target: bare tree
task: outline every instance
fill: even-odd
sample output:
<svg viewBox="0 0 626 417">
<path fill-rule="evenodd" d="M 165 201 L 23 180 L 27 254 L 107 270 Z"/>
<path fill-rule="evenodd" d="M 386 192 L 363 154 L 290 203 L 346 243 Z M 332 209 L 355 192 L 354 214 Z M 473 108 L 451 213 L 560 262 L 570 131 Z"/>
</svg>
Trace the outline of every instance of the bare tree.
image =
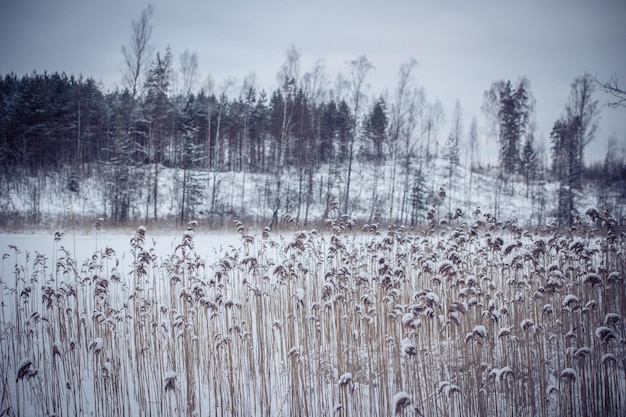
<svg viewBox="0 0 626 417">
<path fill-rule="evenodd" d="M 433 158 L 438 158 L 439 152 L 439 131 L 446 121 L 443 106 L 439 99 L 436 99 L 434 103 L 428 107 L 428 114 L 426 118 L 425 130 L 426 134 L 426 161 L 427 165 L 430 164 Z M 437 196 L 437 190 L 441 185 L 436 183 L 438 176 L 433 174 L 430 186 L 429 198 L 438 201 Z M 434 152 L 430 154 L 431 142 L 434 142 Z"/>
<path fill-rule="evenodd" d="M 396 169 L 400 152 L 400 146 L 403 145 L 408 155 L 412 134 L 415 129 L 415 123 L 416 119 L 414 115 L 417 91 L 414 87 L 413 72 L 417 65 L 416 61 L 414 59 L 402 64 L 399 71 L 398 85 L 395 94 L 395 100 L 392 106 L 390 125 L 390 133 L 388 136 L 388 146 L 392 161 L 392 167 L 390 193 L 389 201 L 390 205 L 389 214 L 391 220 L 393 218 L 396 182 Z"/>
<path fill-rule="evenodd" d="M 231 78 L 227 78 L 222 84 L 220 88 L 221 91 L 218 98 L 214 140 L 212 142 L 209 131 L 209 162 L 208 166 L 212 184 L 211 186 L 212 192 L 210 209 L 213 213 L 217 208 L 216 203 L 220 184 L 217 178 L 217 172 L 223 169 L 225 162 L 225 145 L 221 134 L 223 129 L 222 120 L 227 111 L 228 99 L 228 93 L 234 86 L 235 80 Z M 211 124 L 210 117 L 213 109 L 209 107 L 209 128 Z M 212 80 L 208 80 L 208 88 L 213 89 Z"/>
<path fill-rule="evenodd" d="M 196 52 L 191 53 L 186 49 L 179 57 L 180 71 L 182 78 L 182 94 L 188 97 L 197 83 L 199 78 L 198 69 L 198 56 Z"/>
<path fill-rule="evenodd" d="M 469 171 L 469 183 L 467 188 L 466 209 L 466 213 L 470 213 L 471 208 L 470 206 L 471 202 L 473 182 L 473 174 L 475 158 L 478 148 L 478 130 L 476 117 L 474 116 L 471 121 L 468 137 L 468 146 L 466 149 L 466 157 L 470 160 L 466 163 L 466 167 Z"/>
<path fill-rule="evenodd" d="M 457 169 L 460 163 L 460 155 L 459 142 L 463 132 L 462 113 L 462 108 L 459 100 L 457 99 L 452 116 L 451 123 L 451 127 L 445 149 L 445 157 L 447 162 L 448 172 L 448 214 L 452 217 L 452 206 L 451 208 L 452 193 L 455 187 L 457 173 Z"/>
<path fill-rule="evenodd" d="M 242 173 L 242 184 L 241 207 L 241 212 L 245 214 L 245 208 L 246 172 L 250 169 L 251 163 L 251 149 L 252 145 L 250 139 L 250 120 L 252 113 L 254 103 L 256 99 L 256 74 L 251 71 L 244 79 L 241 86 L 240 95 L 241 102 L 243 103 L 243 129 L 238 159 L 239 168 Z"/>
<path fill-rule="evenodd" d="M 243 79 L 240 90 L 240 98 L 243 105 L 243 121 L 243 127 L 242 136 L 239 159 L 239 169 L 244 172 L 249 169 L 251 162 L 251 156 L 250 129 L 250 120 L 252 113 L 254 103 L 256 99 L 257 83 L 257 78 L 255 72 L 251 72 Z"/>
<path fill-rule="evenodd" d="M 350 137 L 345 197 L 345 201 L 344 212 L 348 211 L 350 196 L 351 175 L 354 155 L 354 144 L 361 136 L 360 121 L 362 108 L 365 104 L 366 98 L 365 91 L 368 87 L 366 80 L 368 73 L 375 67 L 368 61 L 367 56 L 363 55 L 350 62 L 350 96 L 352 107 L 352 133 Z"/>
<path fill-rule="evenodd" d="M 128 46 L 122 46 L 122 50 L 125 66 L 123 70 L 123 82 L 131 93 L 133 98 L 137 96 L 138 89 L 141 84 L 141 78 L 146 70 L 153 50 L 149 43 L 152 32 L 152 26 L 150 22 L 154 9 L 153 5 L 149 5 L 142 11 L 139 21 L 133 20 L 132 25 L 133 33 Z"/>
<path fill-rule="evenodd" d="M 427 164 L 433 157 L 437 157 L 438 151 L 438 136 L 439 128 L 444 124 L 445 120 L 443 107 L 440 101 L 437 99 L 433 104 L 428 106 L 428 111 L 425 122 L 426 144 L 426 158 Z M 431 142 L 434 142 L 435 148 L 434 152 L 431 152 Z M 434 193 L 434 184 L 432 190 Z"/>
<path fill-rule="evenodd" d="M 277 80 L 281 87 L 283 110 L 280 132 L 277 141 L 278 148 L 275 174 L 276 176 L 276 193 L 274 201 L 273 213 L 270 228 L 278 222 L 278 213 L 281 207 L 282 178 L 285 163 L 286 153 L 291 127 L 291 121 L 292 117 L 290 104 L 295 93 L 299 76 L 300 64 L 300 53 L 293 45 L 288 49 L 286 59 L 277 74 Z"/>
<path fill-rule="evenodd" d="M 423 136 L 424 131 L 423 124 L 425 109 L 427 107 L 424 89 L 415 87 L 410 91 L 406 119 L 401 135 L 403 139 L 402 158 L 401 168 L 404 177 L 401 203 L 400 218 L 402 222 L 406 222 L 409 214 L 410 196 L 412 185 L 417 175 L 421 170 L 422 161 L 421 157 L 418 153 L 419 149 L 418 145 Z M 418 158 L 420 167 L 416 169 L 415 162 Z"/>
<path fill-rule="evenodd" d="M 595 90 L 595 84 L 592 77 L 588 74 L 584 75 L 575 79 L 571 86 L 570 96 L 565 109 L 568 120 L 578 120 L 579 126 L 579 134 L 580 138 L 577 142 L 577 155 L 575 163 L 576 165 L 577 178 L 573 185 L 578 189 L 582 188 L 583 160 L 585 147 L 593 140 L 595 132 L 598 126 L 599 109 L 598 108 L 598 101 L 593 99 L 593 94 Z"/>
<path fill-rule="evenodd" d="M 304 74 L 302 78 L 302 87 L 306 100 L 311 107 L 312 111 L 313 139 L 315 148 L 318 149 L 321 142 L 321 131 L 323 116 L 323 104 L 327 97 L 329 81 L 326 72 L 326 66 L 322 60 L 318 60 L 309 71 Z M 319 155 L 316 155 L 316 161 L 307 160 L 303 171 L 301 166 L 299 170 L 300 178 L 300 184 L 302 184 L 302 176 L 306 175 L 306 185 L 304 217 L 304 224 L 307 225 L 310 207 L 313 200 L 314 170 L 319 162 Z M 298 221 L 300 218 L 300 206 L 298 209 Z M 300 199 L 301 193 L 298 194 Z M 302 190 L 302 185 L 299 190 Z"/>
<path fill-rule="evenodd" d="M 322 60 L 318 60 L 311 69 L 304 74 L 302 78 L 302 88 L 306 97 L 308 102 L 314 106 L 319 106 L 326 99 L 325 95 L 329 84 L 328 77 L 326 73 L 326 68 Z"/>
<path fill-rule="evenodd" d="M 207 101 L 207 110 L 206 108 L 207 119 L 206 150 L 207 153 L 206 158 L 206 165 L 209 169 L 212 165 L 213 149 L 211 141 L 211 117 L 213 110 L 213 103 L 210 99 L 211 95 L 215 94 L 215 83 L 211 75 L 208 75 L 202 89 L 209 99 Z"/>
<path fill-rule="evenodd" d="M 335 79 L 332 84 L 332 87 L 330 91 L 330 96 L 331 100 L 333 100 L 338 103 L 345 99 L 346 90 L 348 89 L 349 83 L 345 76 L 341 73 L 337 73 Z"/>
</svg>

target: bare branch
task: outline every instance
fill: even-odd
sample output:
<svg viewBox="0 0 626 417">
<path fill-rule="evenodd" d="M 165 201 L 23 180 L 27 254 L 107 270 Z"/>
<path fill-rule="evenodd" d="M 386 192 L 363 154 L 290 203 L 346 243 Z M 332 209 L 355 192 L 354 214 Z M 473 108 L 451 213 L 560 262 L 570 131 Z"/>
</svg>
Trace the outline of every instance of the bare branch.
<svg viewBox="0 0 626 417">
<path fill-rule="evenodd" d="M 142 12 L 139 21 L 132 20 L 132 27 L 133 33 L 128 46 L 122 46 L 122 52 L 124 56 L 125 67 L 124 69 L 123 80 L 133 97 L 136 97 L 137 91 L 140 84 L 140 78 L 145 71 L 152 53 L 152 48 L 148 45 L 152 32 L 152 26 L 149 22 L 154 11 L 153 5 L 148 5 Z"/>
<path fill-rule="evenodd" d="M 197 83 L 199 78 L 198 69 L 198 56 L 196 52 L 190 53 L 188 49 L 184 49 L 186 50 L 179 56 L 180 66 L 180 72 L 183 80 L 182 93 L 187 97 L 195 87 Z"/>
<path fill-rule="evenodd" d="M 614 101 L 610 101 L 605 104 L 611 108 L 626 107 L 626 91 L 620 88 L 618 82 L 617 76 L 615 74 L 611 76 L 609 81 L 604 83 L 595 78 L 594 77 L 594 81 L 600 85 L 606 93 L 614 97 Z"/>
</svg>

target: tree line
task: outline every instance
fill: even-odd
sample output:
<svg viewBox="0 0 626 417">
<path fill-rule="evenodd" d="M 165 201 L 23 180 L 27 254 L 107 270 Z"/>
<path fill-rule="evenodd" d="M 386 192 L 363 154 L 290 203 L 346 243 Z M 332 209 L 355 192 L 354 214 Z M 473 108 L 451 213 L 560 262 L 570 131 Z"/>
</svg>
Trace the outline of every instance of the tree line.
<svg viewBox="0 0 626 417">
<path fill-rule="evenodd" d="M 341 199 L 350 200 L 349 180 L 351 162 L 357 159 L 382 164 L 388 157 L 385 142 L 400 140 L 400 121 L 396 121 L 395 138 L 387 138 L 390 123 L 385 101 L 382 97 L 370 107 L 365 107 L 364 91 L 355 91 L 348 97 L 332 96 L 324 99 L 304 81 L 296 81 L 293 74 L 286 73 L 283 85 L 269 94 L 246 81 L 237 95 L 230 95 L 235 88 L 230 82 L 213 92 L 202 89 L 197 93 L 173 92 L 171 87 L 173 58 L 170 51 L 157 55 L 146 75 L 145 83 L 136 95 L 129 89 L 105 91 L 93 79 L 55 73 L 31 74 L 20 77 L 10 73 L 0 79 L 1 108 L 0 133 L 0 158 L 3 176 L 9 180 L 19 176 L 37 176 L 67 168 L 77 177 L 88 175 L 95 169 L 103 168 L 110 178 L 113 218 L 124 221 L 129 214 L 129 197 L 138 186 L 154 188 L 151 198 L 152 217 L 157 217 L 159 167 L 174 168 L 184 171 L 186 185 L 192 186 L 194 173 L 201 171 L 212 173 L 229 171 L 270 174 L 276 179 L 276 197 L 280 199 L 280 183 L 284 170 L 296 170 L 304 178 L 311 178 L 313 173 L 325 169 L 346 183 Z M 131 180 L 132 172 L 142 168 L 152 179 L 152 184 Z M 365 71 L 369 63 L 362 57 L 354 63 L 355 71 Z"/>
</svg>

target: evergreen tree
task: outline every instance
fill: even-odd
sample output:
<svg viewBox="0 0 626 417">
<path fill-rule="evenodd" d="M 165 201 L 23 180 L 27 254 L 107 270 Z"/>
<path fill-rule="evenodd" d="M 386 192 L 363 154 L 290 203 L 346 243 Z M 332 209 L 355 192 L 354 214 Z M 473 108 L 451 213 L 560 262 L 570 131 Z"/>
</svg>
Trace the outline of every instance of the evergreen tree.
<svg viewBox="0 0 626 417">
<path fill-rule="evenodd" d="M 413 179 L 411 194 L 411 219 L 410 223 L 412 227 L 418 224 L 419 213 L 425 209 L 425 195 L 427 187 L 423 174 L 421 169 L 419 169 Z"/>
<path fill-rule="evenodd" d="M 525 78 L 521 78 L 516 87 L 509 81 L 500 81 L 493 83 L 490 89 L 484 93 L 483 111 L 487 118 L 491 135 L 497 139 L 499 146 L 499 167 L 497 185 L 494 194 L 494 216 L 499 217 L 501 195 L 507 182 L 512 186 L 509 191 L 512 195 L 514 181 L 509 181 L 512 175 L 519 172 L 520 166 L 520 157 L 521 141 L 526 131 L 529 119 L 533 109 L 533 102 L 530 92 L 529 81 Z"/>
<path fill-rule="evenodd" d="M 337 109 L 336 117 L 333 121 L 334 123 L 334 130 L 336 135 L 335 139 L 338 145 L 338 152 L 337 156 L 339 161 L 343 163 L 350 157 L 350 147 L 354 140 L 353 135 L 353 131 L 351 127 L 354 122 L 354 118 L 346 101 L 341 100 Z"/>
<path fill-rule="evenodd" d="M 330 163 L 334 158 L 336 153 L 335 150 L 335 140 L 337 136 L 337 121 L 339 116 L 336 101 L 331 100 L 324 105 L 320 126 L 320 141 L 318 150 L 320 163 Z"/>
<path fill-rule="evenodd" d="M 267 97 L 265 91 L 261 91 L 259 95 L 250 117 L 250 125 L 249 129 L 250 141 L 250 168 L 251 172 L 266 171 L 266 144 L 268 136 L 269 122 L 269 110 L 267 104 Z"/>
<path fill-rule="evenodd" d="M 136 180 L 136 165 L 134 157 L 136 153 L 135 144 L 129 132 L 130 118 L 133 99 L 128 91 L 121 92 L 115 91 L 107 96 L 107 106 L 109 110 L 106 119 L 108 143 L 104 150 L 104 164 L 105 194 L 109 207 L 111 219 L 115 222 L 124 222 L 130 219 L 133 206 L 140 188 Z"/>
<path fill-rule="evenodd" d="M 73 111 L 75 115 L 76 125 L 76 156 L 75 161 L 79 166 L 80 173 L 84 165 L 89 164 L 102 160 L 101 152 L 105 145 L 104 136 L 101 132 L 106 105 L 104 95 L 95 81 L 91 78 L 84 79 L 81 77 L 76 83 L 74 90 L 75 104 Z"/>
<path fill-rule="evenodd" d="M 518 172 L 520 161 L 521 140 L 525 133 L 528 126 L 529 117 L 533 107 L 529 83 L 526 78 L 522 78 L 515 87 L 510 81 L 500 81 L 493 84 L 489 90 L 485 91 L 483 109 L 492 126 L 492 130 L 499 142 L 499 161 L 501 166 L 503 180 L 509 175 Z"/>
<path fill-rule="evenodd" d="M 367 139 L 363 146 L 362 155 L 364 159 L 370 161 L 373 165 L 372 173 L 371 198 L 372 204 L 370 208 L 370 215 L 368 221 L 370 223 L 380 203 L 379 188 L 378 184 L 381 179 L 381 171 L 383 168 L 382 164 L 385 158 L 383 146 L 386 142 L 387 138 L 388 118 L 386 112 L 386 104 L 382 95 L 374 104 L 369 114 L 365 117 L 364 126 L 364 134 Z"/>
<path fill-rule="evenodd" d="M 383 144 L 385 144 L 388 125 L 388 118 L 386 112 L 386 104 L 384 98 L 381 96 L 375 103 L 369 115 L 367 116 L 365 124 L 365 133 L 370 143 L 365 152 L 367 159 L 371 160 L 378 164 L 382 163 L 384 159 Z"/>
<path fill-rule="evenodd" d="M 182 180 L 180 202 L 180 224 L 184 225 L 186 221 L 191 220 L 196 215 L 196 207 L 202 202 L 205 190 L 205 180 L 201 174 L 205 153 L 199 140 L 198 127 L 194 125 L 195 120 L 188 115 L 183 124 L 182 141 Z"/>
<path fill-rule="evenodd" d="M 172 74 L 172 63 L 173 59 L 171 51 L 168 48 L 163 56 L 157 53 L 156 59 L 152 66 L 148 72 L 146 83 L 146 87 L 147 93 L 145 105 L 150 126 L 151 160 L 154 168 L 153 175 L 153 189 L 152 193 L 153 213 L 153 218 L 156 222 L 158 218 L 159 166 L 160 165 L 165 141 L 168 136 L 168 129 L 172 128 L 167 119 L 171 109 L 171 104 L 169 99 L 170 85 Z M 149 214 L 146 211 L 146 220 Z"/>
<path fill-rule="evenodd" d="M 575 183 L 579 174 L 577 170 L 578 142 L 581 138 L 581 123 L 578 117 L 572 119 L 562 118 L 555 123 L 551 134 L 552 144 L 552 160 L 554 179 L 559 182 L 558 197 L 557 220 L 560 227 L 567 227 L 571 226 L 575 215 L 574 196 Z"/>
<path fill-rule="evenodd" d="M 529 198 L 529 188 L 532 181 L 534 181 L 537 168 L 537 155 L 534 143 L 534 134 L 529 132 L 526 136 L 522 150 L 520 162 L 520 170 L 524 178 L 524 182 L 526 186 L 526 197 Z"/>
</svg>

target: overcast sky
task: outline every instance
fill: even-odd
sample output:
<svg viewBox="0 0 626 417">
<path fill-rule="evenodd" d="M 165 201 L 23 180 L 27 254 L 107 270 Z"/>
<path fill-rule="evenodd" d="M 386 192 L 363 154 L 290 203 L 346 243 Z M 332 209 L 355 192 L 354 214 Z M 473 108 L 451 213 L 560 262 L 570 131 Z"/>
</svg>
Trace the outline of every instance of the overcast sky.
<svg viewBox="0 0 626 417">
<path fill-rule="evenodd" d="M 413 0 L 360 1 L 322 0 L 298 1 L 154 0 L 152 46 L 162 53 L 169 44 L 175 57 L 186 49 L 198 53 L 202 82 L 210 75 L 218 85 L 231 76 L 240 80 L 253 71 L 260 87 L 272 91 L 277 85 L 276 76 L 290 46 L 294 45 L 301 53 L 301 74 L 310 69 L 317 60 L 324 60 L 329 76 L 334 79 L 338 72 L 348 74 L 348 62 L 364 54 L 375 67 L 369 78 L 371 96 L 394 90 L 400 65 L 413 57 L 419 63 L 414 75 L 417 84 L 423 87 L 430 101 L 441 100 L 449 120 L 456 99 L 461 103 L 466 131 L 472 116 L 476 116 L 480 125 L 484 124 L 481 106 L 484 92 L 495 81 L 528 78 L 537 103 L 538 135 L 548 142 L 552 124 L 561 116 L 573 79 L 587 72 L 604 81 L 617 75 L 622 88 L 626 87 L 626 0 L 429 1 Z M 136 0 L 0 0 L 0 73 L 61 72 L 87 76 L 103 82 L 105 89 L 113 89 L 121 85 L 122 45 L 127 44 L 131 35 L 131 21 L 138 18 L 148 2 Z M 600 127 L 587 153 L 588 159 L 598 160 L 604 157 L 608 135 L 615 134 L 622 143 L 626 141 L 626 107 L 615 110 L 602 107 Z M 596 96 L 602 105 L 609 99 L 599 91 Z"/>
</svg>

